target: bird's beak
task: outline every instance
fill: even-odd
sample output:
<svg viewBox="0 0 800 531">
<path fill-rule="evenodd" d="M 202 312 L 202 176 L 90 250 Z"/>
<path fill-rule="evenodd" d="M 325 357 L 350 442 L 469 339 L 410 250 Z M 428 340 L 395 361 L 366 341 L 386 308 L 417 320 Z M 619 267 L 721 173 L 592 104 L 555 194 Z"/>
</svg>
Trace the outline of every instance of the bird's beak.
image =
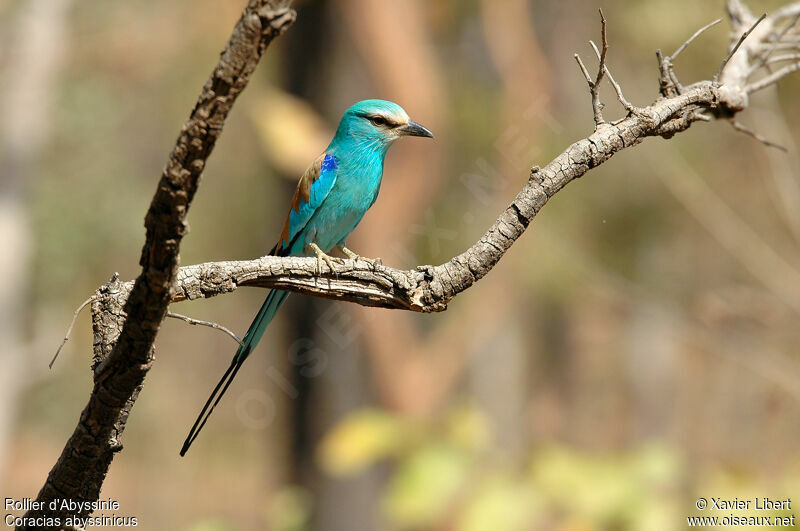
<svg viewBox="0 0 800 531">
<path fill-rule="evenodd" d="M 409 120 L 407 124 L 399 128 L 399 132 L 403 135 L 408 136 L 414 136 L 423 137 L 434 138 L 434 134 L 429 130 L 425 127 L 420 124 L 413 121 Z"/>
</svg>

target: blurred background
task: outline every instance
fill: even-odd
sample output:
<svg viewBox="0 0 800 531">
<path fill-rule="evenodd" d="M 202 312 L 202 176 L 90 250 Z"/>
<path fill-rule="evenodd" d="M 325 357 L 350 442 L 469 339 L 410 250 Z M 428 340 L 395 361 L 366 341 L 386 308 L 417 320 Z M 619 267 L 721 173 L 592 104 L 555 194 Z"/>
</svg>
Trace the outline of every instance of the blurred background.
<svg viewBox="0 0 800 531">
<path fill-rule="evenodd" d="M 800 171 L 800 75 L 758 94 L 739 120 L 789 149 L 788 155 L 765 147 L 722 122 L 696 125 L 669 141 L 653 139 L 623 152 L 556 195 L 494 271 L 437 315 L 419 315 L 292 296 L 187 457 L 177 455 L 189 427 L 235 350 L 235 342 L 217 331 L 167 319 L 157 339 L 157 359 L 134 410 L 101 495 L 120 501 L 119 515 L 136 516 L 144 529 L 213 530 L 391 530 L 682 529 L 694 509 L 698 496 L 793 497 L 800 503 Z M 656 48 L 669 54 L 699 27 L 725 14 L 723 1 L 395 0 L 298 0 L 296 25 L 272 44 L 230 117 L 209 163 L 189 217 L 191 232 L 182 242 L 182 264 L 261 257 L 278 237 L 296 179 L 326 146 L 344 108 L 363 98 L 391 98 L 436 133 L 436 141 L 403 140 L 389 152 L 381 196 L 348 243 L 358 252 L 399 268 L 444 262 L 476 240 L 526 182 L 531 164 L 543 165 L 593 128 L 588 91 L 572 55 L 595 65 L 588 39 L 599 40 L 598 6 L 609 20 L 610 68 L 633 104 L 647 105 L 657 97 Z M 87 310 L 52 370 L 46 368 L 77 306 L 116 271 L 125 279 L 136 278 L 144 217 L 167 154 L 243 7 L 243 1 L 0 0 L 0 326 L 0 495 L 34 498 L 74 427 L 90 392 L 91 329 Z M 173 311 L 220 323 L 243 335 L 266 292 L 242 289 L 228 296 L 174 305 Z M 683 83 L 712 77 L 727 49 L 728 21 L 701 36 L 676 62 Z M 623 116 L 612 92 L 605 86 L 606 118 Z M 754 11 L 770 10 L 784 1 L 749 2 Z"/>
</svg>

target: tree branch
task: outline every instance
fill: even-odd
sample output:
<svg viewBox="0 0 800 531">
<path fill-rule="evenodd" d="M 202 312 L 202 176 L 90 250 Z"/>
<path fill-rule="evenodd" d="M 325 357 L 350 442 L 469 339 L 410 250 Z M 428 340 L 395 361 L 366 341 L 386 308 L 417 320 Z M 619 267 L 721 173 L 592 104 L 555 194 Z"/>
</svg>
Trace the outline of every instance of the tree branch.
<svg viewBox="0 0 800 531">
<path fill-rule="evenodd" d="M 593 80 L 578 54 L 574 54 L 574 57 L 578 63 L 580 68 L 586 79 L 590 90 L 594 120 L 596 128 L 605 123 L 602 113 L 603 105 L 600 99 L 599 92 L 599 86 L 607 70 L 605 66 L 608 45 L 606 29 L 606 20 L 601 8 L 599 12 L 601 23 L 602 52 L 598 52 L 596 47 L 593 42 L 591 43 L 598 55 L 599 65 L 597 72 L 596 78 Z"/>
<path fill-rule="evenodd" d="M 95 348 L 94 388 L 77 426 L 37 497 L 46 509 L 27 512 L 21 529 L 59 528 L 47 524 L 46 516 L 61 521 L 70 516 L 85 516 L 90 510 L 49 510 L 49 502 L 60 497 L 84 502 L 96 500 L 114 453 L 121 449 L 119 439 L 130 411 L 153 360 L 153 343 L 171 300 L 171 290 L 178 271 L 180 241 L 187 230 L 186 216 L 207 159 L 221 133 L 224 122 L 237 97 L 245 87 L 268 44 L 290 26 L 296 16 L 284 0 L 250 0 L 199 97 L 174 146 L 145 219 L 146 237 L 140 261 L 143 270 L 124 301 L 117 297 L 117 280 L 99 291 L 92 307 Z"/>
<path fill-rule="evenodd" d="M 724 70 L 733 56 L 738 50 L 745 40 L 766 17 L 766 13 L 764 13 L 742 34 L 721 64 L 717 73 L 714 77 L 714 81 L 718 81 Z"/>
<path fill-rule="evenodd" d="M 752 33 L 756 18 L 750 18 L 734 19 L 733 33 L 739 36 L 732 45 L 740 54 L 728 52 L 722 78 L 725 84 L 707 79 L 682 88 L 671 97 L 661 98 L 616 123 L 601 122 L 593 134 L 573 144 L 543 168 L 534 167 L 526 184 L 513 201 L 479 240 L 463 253 L 440 265 L 425 265 L 406 270 L 346 260 L 330 268 L 326 266 L 318 277 L 316 258 L 266 256 L 255 260 L 204 263 L 180 268 L 173 295 L 173 302 L 210 297 L 231 292 L 242 286 L 281 289 L 369 306 L 425 312 L 445 311 L 449 301 L 470 287 L 493 268 L 552 196 L 573 180 L 582 176 L 620 151 L 638 144 L 648 137 L 659 136 L 667 138 L 689 128 L 694 122 L 734 116 L 746 108 L 747 100 L 738 88 L 746 85 L 749 68 L 732 67 L 742 58 L 756 60 L 752 51 L 764 42 L 743 38 Z M 595 110 L 596 79 L 602 79 L 599 72 L 594 80 L 576 54 L 577 60 L 588 82 Z M 598 69 L 608 73 L 605 58 L 600 50 L 596 50 L 601 61 Z M 671 57 L 661 58 L 663 68 L 671 70 Z M 122 290 L 130 289 L 133 283 L 125 283 Z M 774 22 L 768 18 L 761 23 L 770 25 Z M 762 38 L 768 39 L 770 34 L 764 31 Z"/>
<path fill-rule="evenodd" d="M 170 318 L 181 320 L 191 325 L 204 326 L 221 331 L 236 341 L 240 346 L 244 346 L 243 340 L 227 328 L 217 323 L 213 322 L 200 320 L 188 317 L 188 316 L 172 312 L 168 312 L 166 316 Z"/>
<path fill-rule="evenodd" d="M 676 50 L 670 57 L 673 60 L 677 58 L 693 41 L 703 33 L 709 29 L 722 21 L 723 19 L 719 18 L 697 30 L 694 34 L 681 44 Z"/>
<path fill-rule="evenodd" d="M 800 70 L 800 60 L 790 65 L 786 66 L 775 72 L 747 86 L 746 89 L 748 93 L 753 93 L 768 87 L 769 86 L 778 82 L 782 78 L 796 71 Z"/>
<path fill-rule="evenodd" d="M 94 300 L 94 296 L 91 296 L 82 303 L 74 312 L 73 317 L 62 341 L 55 353 L 49 364 L 49 368 L 52 369 L 53 366 L 65 344 L 67 343 L 71 334 L 72 330 L 79 315 L 84 308 L 90 304 Z"/>
</svg>

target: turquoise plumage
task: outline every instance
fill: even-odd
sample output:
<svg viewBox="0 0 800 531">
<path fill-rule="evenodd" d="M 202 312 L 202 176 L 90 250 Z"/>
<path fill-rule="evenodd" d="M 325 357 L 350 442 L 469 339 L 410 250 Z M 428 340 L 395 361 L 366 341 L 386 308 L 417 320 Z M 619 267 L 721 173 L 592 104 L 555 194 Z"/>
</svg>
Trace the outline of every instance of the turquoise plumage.
<svg viewBox="0 0 800 531">
<path fill-rule="evenodd" d="M 317 256 L 319 268 L 324 260 L 330 265 L 331 259 L 327 254 L 336 246 L 352 259 L 364 259 L 346 248 L 346 239 L 375 201 L 379 192 L 386 152 L 393 142 L 403 136 L 434 137 L 429 130 L 410 119 L 405 111 L 397 104 L 382 100 L 364 100 L 350 107 L 344 114 L 333 139 L 322 155 L 318 157 L 301 178 L 293 197 L 279 241 L 270 253 L 279 256 Z M 285 291 L 271 290 L 247 332 L 230 365 L 216 386 L 190 431 L 179 454 L 183 456 L 196 438 L 245 361 L 260 340 L 269 324 L 289 294 Z"/>
</svg>

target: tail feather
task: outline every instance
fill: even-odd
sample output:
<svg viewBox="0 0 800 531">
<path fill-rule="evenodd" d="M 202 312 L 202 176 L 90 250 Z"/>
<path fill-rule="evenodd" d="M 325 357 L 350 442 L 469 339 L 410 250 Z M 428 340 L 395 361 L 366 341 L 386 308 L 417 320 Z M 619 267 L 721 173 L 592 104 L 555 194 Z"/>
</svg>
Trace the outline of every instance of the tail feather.
<svg viewBox="0 0 800 531">
<path fill-rule="evenodd" d="M 215 387 L 189 432 L 180 452 L 183 457 L 206 423 L 211 414 L 232 382 L 244 362 L 258 343 L 277 311 L 288 296 L 288 292 L 273 289 L 269 294 L 254 320 L 251 324 L 243 340 L 243 344 L 237 350 L 229 366 Z"/>
</svg>

